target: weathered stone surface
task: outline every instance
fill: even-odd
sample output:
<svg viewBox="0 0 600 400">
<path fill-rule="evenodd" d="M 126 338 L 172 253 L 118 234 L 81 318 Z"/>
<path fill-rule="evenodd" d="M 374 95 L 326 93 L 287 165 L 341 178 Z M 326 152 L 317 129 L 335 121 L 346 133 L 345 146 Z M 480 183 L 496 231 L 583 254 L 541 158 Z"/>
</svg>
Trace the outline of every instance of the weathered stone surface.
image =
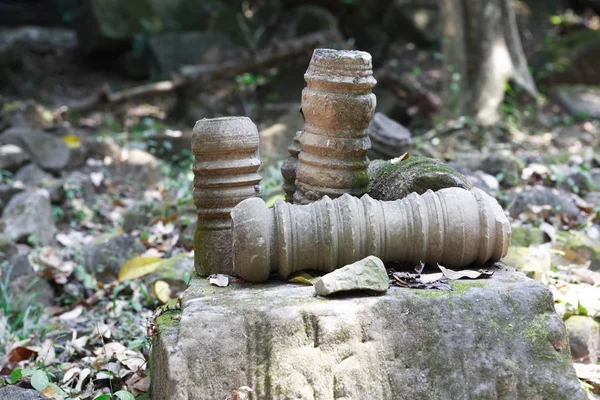
<svg viewBox="0 0 600 400">
<path fill-rule="evenodd" d="M 579 119 L 596 118 L 600 118 L 600 87 L 587 86 L 581 85 L 559 85 L 554 90 L 555 98 L 572 116 Z"/>
<path fill-rule="evenodd" d="M 20 147 L 16 145 L 8 144 L 0 146 L 0 170 L 16 171 L 19 167 L 26 163 L 30 160 L 30 156 Z"/>
<path fill-rule="evenodd" d="M 583 232 L 572 230 L 568 231 L 561 231 L 557 232 L 557 239 L 561 246 L 564 250 L 571 251 L 577 254 L 585 260 L 590 262 L 590 269 L 593 270 L 600 271 L 600 240 L 591 238 Z"/>
<path fill-rule="evenodd" d="M 155 156 L 144 150 L 132 148 L 126 148 L 121 152 L 120 157 L 110 168 L 114 179 L 118 179 L 145 189 L 149 186 L 156 184 L 161 178 L 159 161 Z"/>
<path fill-rule="evenodd" d="M 51 244 L 54 239 L 55 227 L 52 215 L 52 210 L 49 197 L 41 191 L 26 191 L 18 194 L 14 196 L 3 210 L 2 217 L 6 225 L 4 231 L 4 235 L 15 241 L 22 242 L 26 242 L 30 236 L 34 243 L 44 245 Z"/>
<path fill-rule="evenodd" d="M 570 344 L 571 354 L 575 362 L 579 362 L 595 364 L 600 356 L 600 324 L 590 317 L 586 316 L 570 316 L 565 322 Z"/>
<path fill-rule="evenodd" d="M 294 138 L 292 144 L 288 148 L 289 156 L 281 166 L 281 173 L 285 181 L 282 187 L 286 194 L 286 201 L 292 203 L 294 194 L 296 190 L 295 182 L 296 178 L 296 170 L 298 162 L 298 156 L 301 150 L 300 137 L 303 131 L 299 131 Z"/>
<path fill-rule="evenodd" d="M 10 240 L 4 236 L 0 236 L 0 263 L 10 259 L 18 254 L 18 249 L 14 243 Z"/>
<path fill-rule="evenodd" d="M 296 191 L 294 195 L 294 203 L 305 204 L 318 200 L 326 195 L 333 199 L 345 193 L 357 196 L 366 193 L 369 181 L 367 170 L 368 160 L 366 154 L 370 146 L 367 129 L 376 105 L 376 97 L 371 91 L 377 81 L 373 77 L 371 56 L 367 52 L 323 49 L 316 49 L 314 53 L 305 75 L 307 86 L 302 93 L 302 110 L 306 122 L 300 141 L 302 147 L 296 171 Z"/>
<path fill-rule="evenodd" d="M 438 160 L 424 157 L 409 157 L 403 160 L 395 159 L 388 161 L 377 160 L 370 163 L 369 168 L 370 182 L 368 195 L 378 200 L 390 201 L 401 199 L 412 193 L 422 194 L 429 190 L 437 191 L 444 188 L 455 187 L 470 189 L 472 186 L 465 176 Z"/>
<path fill-rule="evenodd" d="M 0 134 L 0 142 L 6 144 L 11 144 L 19 146 L 29 154 L 34 162 L 41 168 L 45 170 L 58 171 L 65 169 L 69 163 L 70 151 L 64 141 L 57 137 L 42 131 L 29 128 L 11 128 Z"/>
<path fill-rule="evenodd" d="M 521 175 L 524 167 L 522 162 L 512 151 L 497 149 L 486 155 L 478 153 L 466 153 L 458 154 L 454 160 L 448 164 L 460 172 L 466 174 L 479 170 L 498 178 L 499 181 L 503 186 L 510 187 L 514 186 L 520 182 Z"/>
<path fill-rule="evenodd" d="M 239 54 L 239 50 L 233 48 L 231 41 L 227 35 L 217 32 L 210 32 L 190 31 L 188 32 L 174 32 L 158 35 L 154 35 L 149 39 L 148 48 L 155 66 L 157 74 L 166 74 L 178 72 L 180 67 L 187 65 L 214 64 L 221 63 L 232 57 L 235 53 Z"/>
<path fill-rule="evenodd" d="M 511 246 L 519 246 L 528 247 L 532 245 L 537 245 L 542 244 L 546 241 L 545 234 L 541 228 L 535 227 L 531 225 L 520 225 L 513 224 L 511 227 Z"/>
<path fill-rule="evenodd" d="M 115 233 L 103 235 L 91 242 L 86 244 L 83 249 L 84 257 L 84 265 L 87 271 L 94 276 L 100 281 L 105 283 L 117 279 L 120 270 L 123 264 L 130 259 L 143 253 L 146 249 L 139 238 L 128 235 L 121 232 L 115 232 Z"/>
<path fill-rule="evenodd" d="M 340 292 L 358 290 L 365 290 L 379 292 L 385 292 L 389 286 L 389 279 L 383 262 L 378 257 L 370 256 L 366 258 L 336 270 L 317 279 L 313 284 L 317 295 L 324 296 Z"/>
<path fill-rule="evenodd" d="M 18 170 L 14 177 L 14 180 L 19 181 L 28 186 L 38 186 L 49 180 L 54 179 L 52 175 L 39 168 L 36 164 L 28 164 Z"/>
<path fill-rule="evenodd" d="M 181 233 L 180 240 L 184 248 L 188 251 L 194 250 L 194 238 L 197 225 L 197 218 L 195 215 L 189 224 L 185 226 Z"/>
<path fill-rule="evenodd" d="M 334 200 L 324 197 L 321 201 L 308 205 L 291 205 L 280 200 L 276 201 L 273 208 L 267 209 L 263 200 L 255 198 L 245 200 L 232 210 L 234 265 L 236 274 L 251 282 L 265 282 L 273 272 L 284 279 L 293 272 L 306 269 L 328 272 L 372 255 L 387 261 L 396 261 L 417 264 L 421 262 L 434 265 L 438 263 L 455 268 L 461 268 L 473 263 L 482 264 L 490 260 L 497 261 L 506 255 L 510 240 L 510 224 L 498 202 L 477 188 L 470 191 L 459 188 L 447 188 L 435 192 L 429 191 L 420 196 L 415 193 L 396 201 L 377 201 L 366 195 L 359 199 L 348 194 Z"/>
<path fill-rule="evenodd" d="M 544 286 L 518 273 L 503 269 L 487 280 L 450 282 L 454 290 L 446 292 L 392 288 L 383 296 L 349 297 L 333 300 L 316 297 L 311 287 L 274 284 L 246 285 L 235 283 L 225 288 L 211 287 L 206 280 L 195 279 L 184 295 L 181 314 L 167 313 L 158 318 L 159 334 L 154 337 L 151 397 L 156 400 L 213 399 L 225 398 L 240 386 L 251 386 L 257 399 L 374 399 L 529 399 L 584 400 L 586 396 L 578 382 L 572 366 L 567 335 L 561 319 L 555 312 L 551 293 Z"/>
<path fill-rule="evenodd" d="M 572 198 L 566 193 L 543 186 L 539 186 L 528 187 L 524 188 L 521 192 L 517 193 L 512 203 L 508 207 L 511 216 L 515 217 L 524 212 L 528 211 L 530 205 L 537 206 L 550 206 L 553 210 L 563 213 L 570 218 L 575 218 L 580 212 Z"/>
<path fill-rule="evenodd" d="M 220 118 L 198 120 L 194 128 L 192 139 L 192 152 L 196 158 L 193 166 L 194 178 L 194 201 L 198 214 L 198 220 L 194 244 L 196 271 L 203 276 L 218 273 L 233 274 L 231 223 L 230 211 L 241 201 L 253 197 L 260 196 L 260 177 L 257 173 L 260 163 L 258 129 L 248 117 L 226 117 Z"/>
<path fill-rule="evenodd" d="M 367 154 L 370 160 L 381 159 L 388 160 L 402 155 L 410 150 L 411 142 L 411 134 L 409 130 L 402 125 L 388 117 L 384 114 L 376 112 L 371 121 L 368 129 L 371 142 L 371 147 Z"/>
<path fill-rule="evenodd" d="M 545 245 L 532 245 L 528 247 L 520 246 L 511 246 L 502 261 L 510 265 L 514 265 L 519 270 L 523 271 L 530 277 L 539 280 L 547 273 L 550 272 L 552 264 L 551 249 L 550 244 Z"/>
<path fill-rule="evenodd" d="M 32 389 L 26 389 L 12 385 L 0 388 L 0 400 L 47 400 L 47 397 L 40 392 L 36 390 Z"/>
<path fill-rule="evenodd" d="M 500 187 L 498 180 L 496 177 L 479 170 L 467 175 L 466 176 L 467 180 L 475 187 L 481 189 L 489 195 L 495 197 L 498 195 Z"/>
<path fill-rule="evenodd" d="M 52 305 L 55 297 L 53 289 L 46 280 L 38 276 L 29 261 L 27 254 L 17 254 L 6 262 L 0 264 L 0 279 L 5 279 L 8 275 L 10 284 L 8 287 L 8 295 L 12 297 L 12 306 L 23 311 L 32 304 L 36 303 L 48 306 Z"/>
</svg>

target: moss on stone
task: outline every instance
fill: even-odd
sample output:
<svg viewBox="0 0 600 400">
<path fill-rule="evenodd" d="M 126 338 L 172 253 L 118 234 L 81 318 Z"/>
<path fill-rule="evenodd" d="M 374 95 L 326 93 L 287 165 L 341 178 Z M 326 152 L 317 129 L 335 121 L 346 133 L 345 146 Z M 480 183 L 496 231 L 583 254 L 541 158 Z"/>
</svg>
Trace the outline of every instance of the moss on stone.
<svg viewBox="0 0 600 400">
<path fill-rule="evenodd" d="M 393 160 L 389 161 L 376 160 L 371 162 L 369 166 L 370 181 L 369 190 L 369 195 L 378 200 L 391 201 L 403 198 L 414 192 L 418 194 L 422 194 L 429 190 L 435 191 L 450 187 L 458 187 L 470 190 L 472 186 L 465 176 L 461 174 L 448 165 L 434 159 L 425 157 L 409 157 L 400 161 Z"/>
<path fill-rule="evenodd" d="M 511 246 L 519 246 L 528 247 L 532 245 L 543 244 L 544 242 L 544 232 L 539 228 L 527 225 L 513 225 L 511 228 Z"/>
</svg>

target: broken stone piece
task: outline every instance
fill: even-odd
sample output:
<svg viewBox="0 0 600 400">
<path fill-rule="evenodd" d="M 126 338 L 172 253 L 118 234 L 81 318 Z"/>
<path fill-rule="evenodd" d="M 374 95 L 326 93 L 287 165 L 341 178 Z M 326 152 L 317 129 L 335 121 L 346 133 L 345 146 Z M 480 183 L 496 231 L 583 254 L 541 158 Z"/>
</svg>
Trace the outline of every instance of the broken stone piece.
<svg viewBox="0 0 600 400">
<path fill-rule="evenodd" d="M 383 114 L 378 112 L 374 114 L 373 118 L 370 123 L 368 129 L 371 142 L 371 148 L 368 152 L 368 156 L 370 160 L 381 159 L 388 160 L 402 155 L 410 150 L 411 142 L 411 133 L 402 125 Z"/>
<path fill-rule="evenodd" d="M 497 201 L 479 189 L 469 191 L 458 188 L 447 188 L 435 192 L 429 191 L 420 196 L 414 193 L 401 200 L 386 202 L 374 200 L 368 194 L 359 199 L 347 194 L 335 200 L 325 197 L 320 201 L 306 206 L 292 205 L 279 200 L 272 209 L 267 209 L 262 199 L 247 199 L 232 210 L 235 273 L 251 282 L 267 281 L 271 272 L 277 272 L 284 279 L 293 272 L 304 269 L 311 269 L 328 272 L 371 255 L 379 257 L 384 261 L 439 263 L 451 268 L 463 267 L 473 263 L 482 264 L 490 260 L 498 261 L 507 253 L 510 242 L 510 223 Z"/>
<path fill-rule="evenodd" d="M 298 156 L 301 150 L 300 137 L 303 131 L 298 131 L 295 136 L 292 144 L 287 148 L 290 155 L 282 165 L 281 168 L 281 172 L 284 179 L 284 183 L 282 187 L 286 194 L 285 200 L 290 203 L 292 203 L 294 194 L 296 190 L 295 179 L 296 181 L 296 170 L 298 162 Z"/>
<path fill-rule="evenodd" d="M 436 191 L 444 188 L 457 187 L 470 190 L 472 186 L 465 176 L 458 172 L 448 165 L 438 160 L 432 158 L 411 156 L 404 159 L 400 157 L 389 161 L 377 160 L 371 162 L 369 166 L 370 183 L 368 194 L 376 200 L 392 201 L 406 197 L 411 193 L 423 194 L 428 190 Z"/>
<path fill-rule="evenodd" d="M 372 71 L 372 59 L 369 53 L 359 51 L 316 49 L 304 76 L 307 84 L 303 91 L 301 104 L 305 122 L 305 126 L 300 141 L 302 147 L 296 171 L 296 191 L 294 195 L 294 203 L 307 204 L 326 196 L 336 198 L 346 193 L 359 197 L 366 192 L 369 181 L 367 151 L 371 147 L 367 129 L 376 105 L 376 97 L 371 91 L 376 83 Z"/>
<path fill-rule="evenodd" d="M 385 292 L 389 286 L 389 279 L 383 262 L 378 257 L 370 256 L 351 264 L 336 270 L 317 279 L 313 284 L 317 295 L 324 296 L 343 291 L 362 290 L 368 290 L 378 292 Z"/>
<path fill-rule="evenodd" d="M 198 213 L 198 220 L 194 242 L 196 271 L 202 276 L 220 273 L 225 274 L 233 274 L 231 242 L 231 225 L 230 210 L 243 200 L 260 195 L 260 175 L 256 174 L 260 165 L 258 129 L 248 117 L 224 117 L 226 118 L 204 119 L 197 121 L 192 134 L 192 152 L 195 158 L 193 169 L 195 175 L 193 197 Z"/>
</svg>

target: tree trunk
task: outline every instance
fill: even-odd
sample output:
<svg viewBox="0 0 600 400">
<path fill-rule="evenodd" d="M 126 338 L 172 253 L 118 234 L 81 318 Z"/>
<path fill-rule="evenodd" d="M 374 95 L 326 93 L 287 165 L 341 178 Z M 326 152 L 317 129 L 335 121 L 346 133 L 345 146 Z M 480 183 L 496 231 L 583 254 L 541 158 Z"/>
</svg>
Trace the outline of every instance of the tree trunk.
<svg viewBox="0 0 600 400">
<path fill-rule="evenodd" d="M 441 0 L 441 7 L 443 23 L 444 93 L 444 108 L 449 117 L 457 117 L 462 115 L 473 116 L 481 125 L 489 125 L 498 121 L 500 105 L 504 99 L 505 85 L 511 79 L 533 96 L 538 96 L 535 83 L 527 67 L 527 63 L 517 27 L 515 11 L 512 6 L 512 0 Z"/>
</svg>

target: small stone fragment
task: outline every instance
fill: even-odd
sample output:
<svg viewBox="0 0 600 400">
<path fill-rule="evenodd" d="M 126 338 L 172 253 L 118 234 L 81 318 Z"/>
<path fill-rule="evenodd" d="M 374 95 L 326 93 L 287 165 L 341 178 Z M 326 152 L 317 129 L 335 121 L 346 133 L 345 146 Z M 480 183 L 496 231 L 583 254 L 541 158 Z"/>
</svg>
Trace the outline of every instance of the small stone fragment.
<svg viewBox="0 0 600 400">
<path fill-rule="evenodd" d="M 38 186 L 45 182 L 53 179 L 53 176 L 39 168 L 36 164 L 29 164 L 19 169 L 15 175 L 14 178 L 15 181 L 19 181 L 28 186 Z"/>
<path fill-rule="evenodd" d="M 0 400 L 45 400 L 49 399 L 45 395 L 38 391 L 33 389 L 27 389 L 23 388 L 14 385 L 11 385 L 0 388 Z"/>
<path fill-rule="evenodd" d="M 376 160 L 371 162 L 369 166 L 370 184 L 368 194 L 376 200 L 391 201 L 401 199 L 412 193 L 422 194 L 429 190 L 436 191 L 444 188 L 455 187 L 470 189 L 472 186 L 465 176 L 438 160 L 424 157 L 416 157 L 412 156 L 404 159 L 395 159 L 388 161 Z"/>
<path fill-rule="evenodd" d="M 557 240 L 561 245 L 562 249 L 568 251 L 572 251 L 586 261 L 590 261 L 590 269 L 596 271 L 600 271 L 600 241 L 596 239 L 593 239 L 587 236 L 586 233 L 574 230 L 562 231 L 557 232 Z"/>
<path fill-rule="evenodd" d="M 411 144 L 411 132 L 402 125 L 383 114 L 378 112 L 374 114 L 369 126 L 369 136 L 371 140 L 371 148 L 367 154 L 370 160 L 381 159 L 388 160 L 402 155 L 410 150 Z"/>
<path fill-rule="evenodd" d="M 600 356 L 600 324 L 592 318 L 588 316 L 572 316 L 565 321 L 565 326 L 568 332 L 571 352 L 574 362 L 579 362 L 595 364 Z"/>
<path fill-rule="evenodd" d="M 370 256 L 351 264 L 336 270 L 317 279 L 313 284 L 317 295 L 322 296 L 327 296 L 337 292 L 357 290 L 365 290 L 377 292 L 385 292 L 389 286 L 389 279 L 383 262 L 378 257 Z"/>
<path fill-rule="evenodd" d="M 6 225 L 4 231 L 4 235 L 17 242 L 26 242 L 31 240 L 36 244 L 47 245 L 53 242 L 56 228 L 55 228 L 50 200 L 48 196 L 41 191 L 28 191 L 17 194 L 13 197 L 3 211 L 2 218 Z"/>
<path fill-rule="evenodd" d="M 30 160 L 30 156 L 20 147 L 16 145 L 8 144 L 0 146 L 0 170 L 4 170 L 13 171 L 17 170 L 20 166 L 26 163 Z"/>
<path fill-rule="evenodd" d="M 7 144 L 17 145 L 27 152 L 28 152 L 34 162 L 41 168 L 45 170 L 58 171 L 65 169 L 69 163 L 70 154 L 70 150 L 63 140 L 43 131 L 27 128 L 11 128 L 0 134 L 0 142 Z"/>
</svg>

